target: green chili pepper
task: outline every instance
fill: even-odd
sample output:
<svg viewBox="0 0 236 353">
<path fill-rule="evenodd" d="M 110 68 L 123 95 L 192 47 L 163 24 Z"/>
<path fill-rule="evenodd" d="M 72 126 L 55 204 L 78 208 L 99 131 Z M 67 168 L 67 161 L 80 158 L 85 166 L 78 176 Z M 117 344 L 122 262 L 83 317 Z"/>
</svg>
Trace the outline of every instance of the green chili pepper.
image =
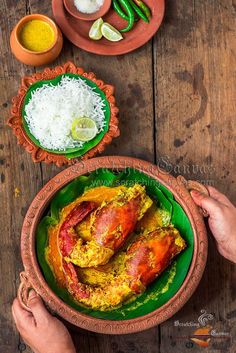
<svg viewBox="0 0 236 353">
<path fill-rule="evenodd" d="M 144 14 L 145 14 L 148 19 L 152 18 L 151 17 L 151 10 L 149 8 L 143 1 L 139 0 L 133 0 L 137 6 L 139 6 L 142 10 Z"/>
<path fill-rule="evenodd" d="M 118 0 L 113 0 L 113 7 L 116 13 L 122 18 L 128 21 L 129 19 L 128 15 L 126 14 L 125 13 L 121 7 L 120 6 L 118 2 Z M 139 19 L 137 16 L 134 20 L 136 23 Z"/>
<path fill-rule="evenodd" d="M 126 12 L 128 16 L 128 24 L 126 28 L 120 30 L 120 32 L 128 32 L 133 27 L 134 23 L 134 13 L 133 9 L 128 0 L 118 0 L 120 4 Z"/>
<path fill-rule="evenodd" d="M 148 23 L 149 23 L 149 19 L 148 18 L 142 11 L 140 7 L 135 4 L 133 0 L 129 0 L 129 2 L 130 4 L 139 16 L 144 21 Z"/>
<path fill-rule="evenodd" d="M 128 21 L 129 21 L 129 19 L 128 15 L 126 15 L 122 8 L 120 6 L 118 2 L 118 0 L 113 0 L 113 7 L 117 14 L 124 19 Z"/>
</svg>

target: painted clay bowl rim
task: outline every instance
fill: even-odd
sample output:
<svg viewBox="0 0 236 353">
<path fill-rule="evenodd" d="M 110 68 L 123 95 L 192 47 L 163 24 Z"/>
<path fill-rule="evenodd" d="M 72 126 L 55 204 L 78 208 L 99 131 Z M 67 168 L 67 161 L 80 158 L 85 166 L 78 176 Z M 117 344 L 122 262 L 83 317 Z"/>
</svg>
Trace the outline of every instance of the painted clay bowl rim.
<svg viewBox="0 0 236 353">
<path fill-rule="evenodd" d="M 203 274 L 207 259 L 208 243 L 206 230 L 202 216 L 197 207 L 194 203 L 189 192 L 183 182 L 181 177 L 175 178 L 151 163 L 129 157 L 113 156 L 100 157 L 78 163 L 68 168 L 61 172 L 49 181 L 40 191 L 34 199 L 29 208 L 24 220 L 21 236 L 21 254 L 25 270 L 25 273 L 28 278 L 31 288 L 33 287 L 53 311 L 69 322 L 81 328 L 100 333 L 111 334 L 119 334 L 132 333 L 148 329 L 166 320 L 175 314 L 187 301 L 191 296 L 197 287 Z M 177 293 L 164 305 L 149 314 L 137 318 L 122 321 L 116 320 L 117 321 L 99 319 L 88 316 L 77 311 L 66 304 L 52 291 L 46 282 L 42 274 L 37 261 L 35 247 L 35 233 L 37 225 L 54 194 L 65 185 L 77 177 L 91 172 L 99 168 L 109 168 L 115 170 L 121 170 L 128 167 L 131 167 L 143 172 L 158 181 L 170 190 L 173 194 L 176 200 L 182 206 L 190 221 L 194 235 L 194 249 L 192 261 L 187 275 L 183 283 Z"/>
<path fill-rule="evenodd" d="M 30 76 L 26 76 L 22 78 L 20 87 L 17 96 L 13 97 L 10 117 L 6 123 L 13 129 L 13 132 L 17 138 L 18 144 L 23 146 L 26 151 L 30 153 L 34 162 L 54 163 L 59 167 L 63 165 L 72 165 L 79 161 L 94 157 L 97 153 L 102 153 L 107 145 L 111 143 L 112 139 L 119 136 L 120 132 L 118 126 L 118 114 L 119 110 L 116 105 L 116 101 L 114 95 L 114 86 L 105 83 L 101 80 L 96 78 L 96 75 L 92 72 L 87 73 L 80 67 L 75 66 L 72 62 L 68 62 L 63 65 L 52 68 L 46 68 L 41 72 L 34 73 Z M 21 111 L 28 88 L 34 83 L 43 80 L 48 80 L 53 79 L 65 73 L 71 73 L 80 75 L 92 81 L 103 91 L 110 106 L 111 116 L 110 115 L 109 129 L 98 144 L 85 153 L 83 156 L 71 159 L 67 159 L 65 155 L 59 155 L 45 150 L 35 145 L 33 141 L 28 136 L 23 127 Z"/>
</svg>

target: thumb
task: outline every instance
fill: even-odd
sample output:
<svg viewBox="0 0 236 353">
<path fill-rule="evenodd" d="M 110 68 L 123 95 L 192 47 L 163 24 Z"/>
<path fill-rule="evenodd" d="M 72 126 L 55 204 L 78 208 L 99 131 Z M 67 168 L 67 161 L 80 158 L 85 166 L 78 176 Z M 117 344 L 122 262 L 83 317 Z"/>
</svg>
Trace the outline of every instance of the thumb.
<svg viewBox="0 0 236 353">
<path fill-rule="evenodd" d="M 41 298 L 34 290 L 31 290 L 29 294 L 27 305 L 31 310 L 36 322 L 36 326 L 39 322 L 39 324 L 44 324 L 51 316 L 45 307 Z"/>
<path fill-rule="evenodd" d="M 191 190 L 191 195 L 195 203 L 199 206 L 207 211 L 210 217 L 214 217 L 218 211 L 221 205 L 221 203 L 213 198 L 209 196 L 207 196 L 195 190 L 193 190 L 192 192 Z"/>
</svg>

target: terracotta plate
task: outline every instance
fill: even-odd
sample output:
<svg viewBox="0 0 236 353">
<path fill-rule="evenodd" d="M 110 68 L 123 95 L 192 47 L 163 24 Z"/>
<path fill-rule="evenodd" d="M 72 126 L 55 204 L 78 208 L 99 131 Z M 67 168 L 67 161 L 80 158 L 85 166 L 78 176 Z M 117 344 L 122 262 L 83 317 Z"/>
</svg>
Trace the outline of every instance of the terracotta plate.
<svg viewBox="0 0 236 353">
<path fill-rule="evenodd" d="M 7 122 L 12 129 L 18 140 L 18 144 L 22 145 L 26 151 L 30 153 L 34 162 L 54 163 L 59 167 L 66 164 L 70 165 L 76 163 L 80 158 L 84 160 L 93 157 L 95 154 L 100 153 L 105 149 L 106 145 L 110 144 L 113 138 L 119 136 L 120 132 L 118 126 L 118 108 L 116 107 L 114 94 L 114 87 L 97 78 L 93 72 L 86 73 L 82 68 L 75 66 L 72 62 L 68 62 L 62 65 L 51 68 L 45 68 L 43 71 L 35 73 L 30 76 L 26 76 L 22 78 L 18 93 L 12 100 L 11 114 Z M 76 151 L 63 154 L 58 154 L 40 147 L 39 143 L 26 131 L 27 129 L 22 118 L 22 111 L 27 93 L 37 85 L 41 85 L 39 82 L 51 80 L 49 81 L 56 80 L 63 74 L 76 75 L 82 76 L 86 80 L 92 81 L 91 84 L 93 87 L 97 86 L 98 90 L 102 91 L 105 95 L 106 99 L 109 103 L 110 116 L 109 125 L 109 129 L 100 141 L 93 140 L 96 144 L 93 146 L 86 145 L 90 148 L 79 156 L 78 156 Z"/>
<path fill-rule="evenodd" d="M 152 12 L 152 18 L 149 24 L 145 23 L 143 20 L 139 20 L 131 31 L 124 34 L 124 39 L 118 42 L 110 42 L 104 38 L 99 41 L 94 41 L 88 38 L 89 30 L 93 22 L 79 20 L 70 15 L 66 10 L 63 4 L 63 0 L 52 0 L 52 7 L 54 16 L 57 23 L 66 37 L 76 46 L 89 52 L 102 55 L 118 55 L 130 52 L 144 45 L 157 31 L 161 24 L 164 14 L 164 6 L 165 8 L 164 0 L 145 0 L 146 3 L 150 8 Z M 112 9 L 105 15 L 103 19 L 119 29 L 126 27 L 127 22 L 118 16 L 115 11 Z"/>
<path fill-rule="evenodd" d="M 25 270 L 21 275 L 21 284 L 19 288 L 18 295 L 19 300 L 26 310 L 30 310 L 26 306 L 28 295 L 30 288 L 34 288 L 52 310 L 71 323 L 78 327 L 96 332 L 110 334 L 124 334 L 136 332 L 148 329 L 168 319 L 184 305 L 194 292 L 202 276 L 206 264 L 208 243 L 206 230 L 201 213 L 194 203 L 189 192 L 192 189 L 201 190 L 205 188 L 197 182 L 187 181 L 180 177 L 175 178 L 165 171 L 150 163 L 140 160 L 128 157 L 116 156 L 107 156 L 80 162 L 64 170 L 48 182 L 40 191 L 33 201 L 26 215 L 22 229 L 21 242 L 21 254 Z M 57 296 L 47 284 L 39 266 L 36 254 L 36 229 L 41 218 L 56 193 L 73 180 L 78 177 L 87 175 L 101 168 L 110 169 L 114 171 L 122 171 L 128 167 L 130 167 L 143 173 L 158 182 L 173 194 L 175 200 L 182 207 L 190 222 L 193 233 L 194 246 L 192 260 L 187 275 L 179 289 L 165 304 L 149 313 L 143 312 L 141 316 L 125 320 L 109 319 L 103 319 L 82 313 L 68 305 Z"/>
</svg>

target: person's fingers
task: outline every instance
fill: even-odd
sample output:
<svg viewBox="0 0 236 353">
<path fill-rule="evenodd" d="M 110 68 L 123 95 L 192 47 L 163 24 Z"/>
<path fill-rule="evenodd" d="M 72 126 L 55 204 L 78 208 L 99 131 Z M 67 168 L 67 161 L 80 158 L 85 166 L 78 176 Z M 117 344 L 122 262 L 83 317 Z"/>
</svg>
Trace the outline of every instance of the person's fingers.
<svg viewBox="0 0 236 353">
<path fill-rule="evenodd" d="M 193 190 L 192 192 L 191 190 L 191 195 L 195 203 L 199 206 L 204 209 L 209 213 L 210 217 L 214 217 L 221 207 L 221 203 L 213 198 L 209 196 L 207 196 L 197 191 Z"/>
<path fill-rule="evenodd" d="M 223 204 L 228 205 L 228 206 L 232 205 L 232 204 L 228 198 L 223 194 L 220 192 L 215 188 L 211 186 L 206 187 L 208 188 L 209 192 L 211 197 L 220 202 Z"/>
<path fill-rule="evenodd" d="M 36 321 L 36 326 L 39 322 L 39 324 L 43 324 L 47 322 L 50 318 L 51 320 L 51 316 L 45 307 L 41 298 L 34 290 L 31 290 L 29 294 L 28 300 L 27 304 L 32 311 L 32 313 Z"/>
<path fill-rule="evenodd" d="M 29 325 L 27 324 L 35 325 L 34 319 L 32 314 L 23 308 L 20 304 L 19 300 L 16 298 L 15 298 L 12 305 L 12 312 L 13 318 L 18 328 L 19 327 L 23 327 Z"/>
</svg>

